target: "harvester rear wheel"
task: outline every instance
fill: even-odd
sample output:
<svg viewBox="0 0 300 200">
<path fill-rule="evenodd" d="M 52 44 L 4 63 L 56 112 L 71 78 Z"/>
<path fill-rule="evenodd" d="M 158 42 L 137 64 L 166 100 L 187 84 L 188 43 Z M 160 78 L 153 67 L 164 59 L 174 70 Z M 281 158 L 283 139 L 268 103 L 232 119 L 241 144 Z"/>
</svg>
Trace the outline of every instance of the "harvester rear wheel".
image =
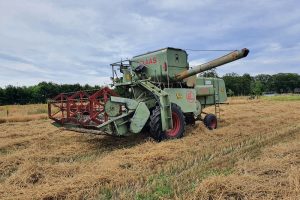
<svg viewBox="0 0 300 200">
<path fill-rule="evenodd" d="M 213 114 L 208 114 L 205 116 L 203 121 L 205 126 L 210 130 L 216 129 L 217 127 L 217 117 Z"/>
<path fill-rule="evenodd" d="M 171 105 L 172 114 L 173 126 L 172 130 L 162 131 L 161 119 L 160 107 L 158 106 L 152 111 L 152 115 L 150 117 L 150 130 L 151 138 L 152 136 L 155 140 L 160 141 L 164 139 L 171 139 L 180 138 L 184 135 L 185 129 L 185 118 L 179 106 L 175 104 Z"/>
</svg>

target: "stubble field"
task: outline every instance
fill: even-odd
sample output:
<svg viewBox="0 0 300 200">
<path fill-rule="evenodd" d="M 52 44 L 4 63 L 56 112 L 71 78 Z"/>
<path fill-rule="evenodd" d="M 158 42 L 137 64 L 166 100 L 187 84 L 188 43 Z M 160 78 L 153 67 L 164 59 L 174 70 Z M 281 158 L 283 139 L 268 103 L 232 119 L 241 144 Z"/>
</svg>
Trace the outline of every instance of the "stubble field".
<svg viewBox="0 0 300 200">
<path fill-rule="evenodd" d="M 222 119 L 217 130 L 211 131 L 207 130 L 200 121 L 195 127 L 187 127 L 185 138 L 157 143 L 145 135 L 123 138 L 82 134 L 64 130 L 51 125 L 50 120 L 44 119 L 45 114 L 41 110 L 32 114 L 43 117 L 32 117 L 22 122 L 13 122 L 18 120 L 2 120 L 0 127 L 0 199 L 153 199 L 300 199 L 300 101 L 287 99 L 271 100 L 266 99 L 250 100 L 244 98 L 230 99 L 229 105 L 222 105 Z"/>
</svg>

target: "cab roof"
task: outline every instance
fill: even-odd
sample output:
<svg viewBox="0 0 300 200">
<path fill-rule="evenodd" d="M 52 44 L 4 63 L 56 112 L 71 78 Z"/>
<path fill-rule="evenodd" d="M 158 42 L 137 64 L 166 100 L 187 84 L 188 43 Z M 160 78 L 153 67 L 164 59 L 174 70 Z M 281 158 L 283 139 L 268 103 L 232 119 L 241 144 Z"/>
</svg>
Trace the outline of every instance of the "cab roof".
<svg viewBox="0 0 300 200">
<path fill-rule="evenodd" d="M 179 48 L 167 47 L 166 48 L 162 48 L 154 51 L 149 51 L 149 52 L 134 56 L 133 58 L 139 57 L 145 55 L 157 52 L 164 50 L 170 50 L 168 49 L 173 50 L 182 51 L 187 52 L 184 50 Z"/>
</svg>

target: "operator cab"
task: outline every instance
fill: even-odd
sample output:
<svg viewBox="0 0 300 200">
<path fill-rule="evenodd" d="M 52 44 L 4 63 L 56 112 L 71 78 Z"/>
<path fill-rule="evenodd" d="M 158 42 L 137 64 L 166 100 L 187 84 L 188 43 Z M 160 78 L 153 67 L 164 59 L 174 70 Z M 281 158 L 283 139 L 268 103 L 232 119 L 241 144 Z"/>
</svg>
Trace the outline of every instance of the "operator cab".
<svg viewBox="0 0 300 200">
<path fill-rule="evenodd" d="M 131 84 L 132 80 L 132 69 L 130 64 L 130 60 L 123 60 L 125 61 L 121 61 L 114 63 L 110 64 L 112 68 L 112 76 L 111 78 L 113 82 L 112 86 L 113 85 L 122 85 Z"/>
</svg>

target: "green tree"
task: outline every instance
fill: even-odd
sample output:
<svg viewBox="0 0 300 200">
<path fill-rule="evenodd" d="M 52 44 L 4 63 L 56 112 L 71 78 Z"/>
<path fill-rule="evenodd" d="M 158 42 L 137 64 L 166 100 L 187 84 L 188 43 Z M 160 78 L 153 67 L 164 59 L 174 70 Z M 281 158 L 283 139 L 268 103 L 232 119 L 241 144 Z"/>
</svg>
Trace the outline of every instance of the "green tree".
<svg viewBox="0 0 300 200">
<path fill-rule="evenodd" d="M 251 93 L 254 95 L 258 96 L 262 95 L 263 91 L 263 85 L 260 81 L 256 81 L 252 83 L 251 86 Z"/>
<path fill-rule="evenodd" d="M 242 93 L 242 95 L 250 95 L 251 93 L 251 86 L 252 82 L 254 82 L 253 76 L 252 78 L 250 75 L 251 74 L 246 74 L 248 73 L 244 74 L 241 78 L 240 83 L 241 81 L 241 86 L 240 84 L 241 88 L 240 89 Z"/>
<path fill-rule="evenodd" d="M 230 89 L 228 89 L 227 92 L 227 96 L 230 96 L 228 97 L 234 96 L 234 92 Z"/>
<path fill-rule="evenodd" d="M 222 77 L 225 83 L 227 89 L 233 91 L 234 94 L 237 95 L 242 95 L 243 91 L 243 88 L 242 77 L 235 73 L 227 73 Z"/>
<path fill-rule="evenodd" d="M 264 74 L 260 74 L 254 77 L 255 82 L 256 81 L 260 81 L 262 85 L 263 91 L 263 92 L 267 92 L 274 91 L 274 84 L 272 75 Z"/>
<path fill-rule="evenodd" d="M 0 86 L 0 105 L 4 105 L 4 98 L 5 96 L 4 91 Z"/>
<path fill-rule="evenodd" d="M 300 78 L 298 74 L 292 73 L 280 73 L 273 75 L 274 89 L 279 93 L 285 93 L 294 91 L 295 88 L 299 87 L 300 83 Z"/>
<path fill-rule="evenodd" d="M 211 70 L 206 71 L 201 74 L 201 76 L 206 77 L 219 77 L 215 69 L 211 69 Z"/>
</svg>

